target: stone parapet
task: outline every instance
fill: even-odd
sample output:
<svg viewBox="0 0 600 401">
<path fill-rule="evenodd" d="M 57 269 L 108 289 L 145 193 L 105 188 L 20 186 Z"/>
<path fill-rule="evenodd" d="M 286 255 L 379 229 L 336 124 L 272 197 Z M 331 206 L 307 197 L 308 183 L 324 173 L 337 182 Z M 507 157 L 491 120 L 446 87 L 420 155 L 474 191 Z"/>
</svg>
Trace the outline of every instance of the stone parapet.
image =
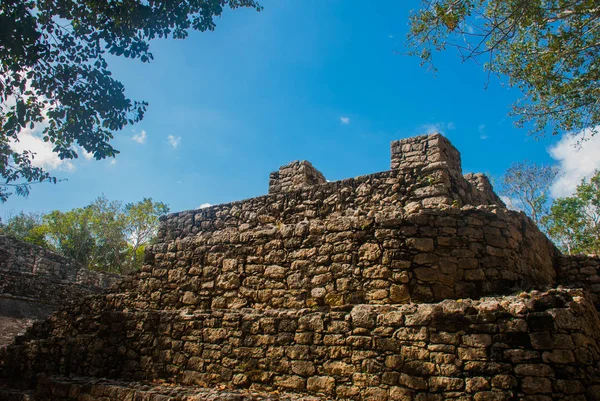
<svg viewBox="0 0 600 401">
<path fill-rule="evenodd" d="M 391 170 L 408 168 L 411 169 L 424 167 L 434 163 L 443 163 L 452 174 L 462 175 L 461 157 L 459 151 L 442 135 L 438 133 L 435 134 L 413 137 L 391 142 Z"/>
<path fill-rule="evenodd" d="M 387 171 L 343 180 L 305 187 L 289 192 L 276 192 L 269 195 L 193 210 L 174 213 L 163 217 L 156 241 L 167 243 L 174 240 L 196 235 L 201 232 L 241 227 L 254 228 L 266 223 L 293 224 L 306 220 L 325 220 L 331 215 L 341 214 L 355 216 L 366 215 L 384 207 L 389 207 L 409 213 L 422 209 L 434 209 L 445 206 L 459 207 L 464 206 L 497 205 L 504 206 L 501 200 L 486 188 L 482 191 L 478 180 L 472 180 L 474 184 L 462 177 L 450 174 L 445 164 L 435 163 L 422 168 Z"/>
<path fill-rule="evenodd" d="M 270 173 L 269 189 L 269 193 L 276 193 L 287 192 L 296 190 L 313 185 L 322 184 L 327 182 L 322 173 L 312 166 L 311 162 L 305 161 L 295 161 L 281 167 L 277 171 Z"/>
<path fill-rule="evenodd" d="M 471 191 L 471 197 L 473 204 L 483 204 L 481 205 L 492 204 L 501 207 L 506 207 L 505 203 L 501 199 L 494 191 L 491 183 L 488 177 L 481 173 L 469 173 L 464 175 L 465 180 L 470 184 L 469 188 Z"/>
</svg>

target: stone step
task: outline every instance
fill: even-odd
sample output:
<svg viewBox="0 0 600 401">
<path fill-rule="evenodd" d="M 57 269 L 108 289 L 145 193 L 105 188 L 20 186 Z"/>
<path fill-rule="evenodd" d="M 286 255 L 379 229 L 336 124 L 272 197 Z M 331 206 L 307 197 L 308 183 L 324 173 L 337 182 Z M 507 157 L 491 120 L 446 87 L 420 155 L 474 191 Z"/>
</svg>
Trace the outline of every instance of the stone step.
<svg viewBox="0 0 600 401">
<path fill-rule="evenodd" d="M 45 376 L 39 379 L 37 391 L 19 390 L 0 386 L 0 401 L 141 401 L 289 401 L 293 400 L 304 401 L 324 401 L 328 399 L 318 396 L 288 393 L 275 391 L 269 392 L 264 391 L 238 390 L 218 386 L 211 388 L 204 388 L 196 386 L 182 386 L 159 383 L 130 382 L 84 377 L 75 377 Z"/>
<path fill-rule="evenodd" d="M 436 395 L 435 400 L 454 397 L 464 391 L 487 391 L 489 400 L 555 392 L 557 398 L 585 394 L 600 395 L 600 375 L 596 368 L 600 360 L 600 318 L 584 291 L 560 289 L 545 292 L 536 291 L 505 297 L 490 297 L 477 300 L 447 300 L 437 304 L 393 306 L 358 305 L 349 311 L 279 310 L 212 311 L 184 314 L 179 311 L 122 311 L 95 309 L 93 314 L 80 315 L 75 319 L 55 314 L 38 333 L 33 330 L 0 355 L 0 367 L 4 376 L 13 380 L 35 380 L 38 374 L 71 375 L 139 381 L 163 380 L 177 385 L 216 388 L 223 385 L 254 390 L 324 394 L 342 399 L 389 400 Z"/>
</svg>

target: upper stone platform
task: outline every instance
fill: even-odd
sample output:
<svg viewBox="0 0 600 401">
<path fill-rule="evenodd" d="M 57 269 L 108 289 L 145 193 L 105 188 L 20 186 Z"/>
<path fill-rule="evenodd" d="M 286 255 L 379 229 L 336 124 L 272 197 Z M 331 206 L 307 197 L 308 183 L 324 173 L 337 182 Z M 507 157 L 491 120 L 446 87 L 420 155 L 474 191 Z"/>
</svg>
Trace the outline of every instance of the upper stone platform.
<svg viewBox="0 0 600 401">
<path fill-rule="evenodd" d="M 192 211 L 171 214 L 163 220 L 156 245 L 146 248 L 148 265 L 143 268 L 137 305 L 145 308 L 168 309 L 186 306 L 193 309 L 286 308 L 295 309 L 318 306 L 340 306 L 354 304 L 397 304 L 475 297 L 555 284 L 554 247 L 524 214 L 507 211 L 483 174 L 461 175 L 460 153 L 439 133 L 392 142 L 392 170 L 329 183 L 309 162 L 292 162 L 271 174 L 269 195 Z M 171 286 L 162 288 L 162 297 L 151 295 L 167 270 Z M 180 289 L 188 287 L 189 275 L 194 275 L 194 287 L 182 293 Z"/>
</svg>

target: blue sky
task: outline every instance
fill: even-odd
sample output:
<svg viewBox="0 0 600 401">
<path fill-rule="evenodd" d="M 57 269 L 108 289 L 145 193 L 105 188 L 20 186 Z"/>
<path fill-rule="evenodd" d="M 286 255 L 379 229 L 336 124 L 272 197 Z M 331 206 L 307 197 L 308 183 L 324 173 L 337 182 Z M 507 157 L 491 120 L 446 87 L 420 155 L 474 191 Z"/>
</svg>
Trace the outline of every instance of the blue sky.
<svg viewBox="0 0 600 401">
<path fill-rule="evenodd" d="M 486 91 L 487 76 L 479 65 L 462 63 L 453 51 L 435 55 L 439 71 L 435 76 L 419 65 L 419 59 L 403 56 L 409 12 L 419 1 L 380 1 L 371 3 L 337 0 L 263 0 L 264 11 L 239 10 L 226 12 L 217 22 L 216 32 L 192 33 L 186 41 L 162 40 L 151 43 L 155 60 L 149 64 L 120 59 L 109 59 L 112 71 L 124 84 L 130 97 L 151 103 L 144 121 L 115 134 L 114 144 L 122 153 L 114 160 L 98 161 L 81 158 L 70 163 L 60 162 L 39 148 L 38 161 L 64 181 L 56 185 L 34 185 L 29 199 L 14 196 L 0 206 L 0 215 L 21 210 L 43 212 L 84 206 L 103 193 L 110 199 L 132 202 L 148 197 L 168 203 L 173 211 L 191 209 L 205 203 L 216 204 L 267 194 L 269 172 L 293 160 L 308 159 L 331 181 L 389 169 L 389 141 L 441 130 L 462 153 L 464 171 L 501 175 L 512 162 L 526 159 L 540 163 L 555 163 L 548 150 L 555 146 L 554 158 L 563 158 L 561 166 L 574 171 L 567 183 L 599 163 L 594 149 L 585 157 L 572 155 L 566 139 L 551 137 L 538 140 L 526 135 L 526 131 L 514 128 L 506 113 L 519 94 L 493 79 Z M 587 164 L 580 167 L 580 159 L 585 159 Z"/>
</svg>

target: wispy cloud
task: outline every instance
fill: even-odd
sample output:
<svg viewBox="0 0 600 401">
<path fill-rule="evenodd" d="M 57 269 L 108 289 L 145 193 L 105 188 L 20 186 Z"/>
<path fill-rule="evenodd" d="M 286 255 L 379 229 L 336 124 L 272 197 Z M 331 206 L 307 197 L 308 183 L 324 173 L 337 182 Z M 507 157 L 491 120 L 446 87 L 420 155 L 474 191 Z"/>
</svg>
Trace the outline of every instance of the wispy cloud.
<svg viewBox="0 0 600 401">
<path fill-rule="evenodd" d="M 443 122 L 437 123 L 431 123 L 420 126 L 418 130 L 420 134 L 429 134 L 438 133 L 445 134 L 447 131 L 456 129 L 456 125 L 452 122 L 447 123 Z"/>
<path fill-rule="evenodd" d="M 197 209 L 202 209 L 207 208 L 213 205 L 209 203 L 204 203 L 200 205 Z"/>
<path fill-rule="evenodd" d="M 10 147 L 17 152 L 22 152 L 27 150 L 36 154 L 33 156 L 32 165 L 42 168 L 49 171 L 74 171 L 76 166 L 68 159 L 61 160 L 56 153 L 53 152 L 53 146 L 51 142 L 46 142 L 35 132 L 29 129 L 23 129 L 19 135 L 19 141 L 10 141 Z"/>
<path fill-rule="evenodd" d="M 86 160 L 90 160 L 94 158 L 94 157 L 93 153 L 89 152 L 86 151 L 83 147 L 79 146 L 78 148 L 79 148 L 78 154 L 83 155 L 83 156 Z"/>
<path fill-rule="evenodd" d="M 181 137 L 180 136 L 176 137 L 172 135 L 169 135 L 167 138 L 169 144 L 175 149 L 179 146 L 181 139 Z"/>
<path fill-rule="evenodd" d="M 345 125 L 348 125 L 350 123 L 350 119 L 349 117 L 345 117 L 341 116 L 340 118 L 340 122 Z"/>
<path fill-rule="evenodd" d="M 551 189 L 551 195 L 554 197 L 561 197 L 570 196 L 575 191 L 576 187 L 584 178 L 588 179 L 594 174 L 595 170 L 600 169 L 600 125 L 593 129 L 589 129 L 575 135 L 565 134 L 558 143 L 548 150 L 551 157 L 559 163 L 559 170 L 558 177 Z M 584 138 L 588 139 L 579 146 L 578 141 Z"/>
<path fill-rule="evenodd" d="M 486 125 L 484 124 L 480 124 L 478 128 L 479 133 L 480 135 L 480 139 L 484 140 L 488 139 L 488 136 L 486 130 Z"/>
<path fill-rule="evenodd" d="M 147 134 L 145 130 L 143 130 L 139 133 L 137 133 L 132 136 L 132 140 L 140 144 L 144 144 L 145 143 L 147 138 Z"/>
<path fill-rule="evenodd" d="M 519 211 L 524 211 L 523 205 L 522 202 L 515 198 L 512 198 L 507 196 L 501 195 L 500 197 L 502 201 L 506 204 L 507 208 L 512 210 Z"/>
</svg>

